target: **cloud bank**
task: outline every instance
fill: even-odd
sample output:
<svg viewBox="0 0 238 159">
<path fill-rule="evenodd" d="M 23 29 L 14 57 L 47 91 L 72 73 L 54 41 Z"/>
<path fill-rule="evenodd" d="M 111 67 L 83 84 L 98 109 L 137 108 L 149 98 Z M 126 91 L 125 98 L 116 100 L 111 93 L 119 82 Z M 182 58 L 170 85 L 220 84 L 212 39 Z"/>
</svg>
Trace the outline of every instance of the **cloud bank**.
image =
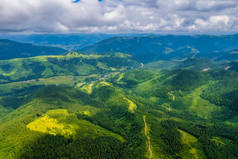
<svg viewBox="0 0 238 159">
<path fill-rule="evenodd" d="M 0 5 L 0 32 L 53 33 L 79 33 L 83 32 L 94 33 L 117 33 L 140 32 L 149 32 L 190 33 L 194 32 L 199 33 L 204 33 L 219 32 L 223 33 L 238 32 L 238 0 L 75 0 L 77 1 L 69 0 L 1 0 Z"/>
</svg>

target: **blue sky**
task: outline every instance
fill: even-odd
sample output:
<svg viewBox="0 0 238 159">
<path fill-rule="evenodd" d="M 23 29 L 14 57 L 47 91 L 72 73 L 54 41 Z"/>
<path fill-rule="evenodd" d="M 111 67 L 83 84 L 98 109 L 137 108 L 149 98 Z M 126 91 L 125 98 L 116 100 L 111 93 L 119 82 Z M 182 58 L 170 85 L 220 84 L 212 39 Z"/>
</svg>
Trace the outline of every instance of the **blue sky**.
<svg viewBox="0 0 238 159">
<path fill-rule="evenodd" d="M 0 7 L 0 32 L 5 33 L 82 33 L 136 33 L 134 32 L 151 33 L 153 32 L 160 33 L 237 33 L 238 31 L 238 0 L 1 0 Z"/>
</svg>

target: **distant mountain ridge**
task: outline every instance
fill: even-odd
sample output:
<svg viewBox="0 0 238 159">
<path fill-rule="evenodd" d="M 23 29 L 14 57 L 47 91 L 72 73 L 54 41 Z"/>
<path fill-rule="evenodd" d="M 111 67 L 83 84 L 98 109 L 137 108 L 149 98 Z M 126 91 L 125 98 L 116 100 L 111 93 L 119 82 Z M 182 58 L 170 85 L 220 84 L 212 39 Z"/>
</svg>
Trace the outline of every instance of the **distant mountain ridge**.
<svg viewBox="0 0 238 159">
<path fill-rule="evenodd" d="M 20 58 L 37 56 L 44 55 L 59 55 L 67 52 L 67 50 L 60 48 L 56 47 L 44 46 L 37 45 L 25 43 L 21 43 L 5 39 L 0 39 L 0 60 L 5 60 L 15 58 Z"/>
<path fill-rule="evenodd" d="M 136 37 L 118 37 L 107 39 L 90 46 L 84 48 L 79 51 L 89 53 L 97 53 L 102 54 L 114 52 L 120 52 L 127 53 L 131 54 L 139 60 L 143 62 L 149 62 L 159 60 L 170 60 L 174 59 L 179 60 L 186 58 L 204 57 L 215 60 L 238 60 L 238 54 L 230 53 L 238 48 L 238 35 L 227 35 L 219 36 L 201 35 L 191 36 L 169 35 L 165 35 L 161 36 L 153 35 L 154 36 Z"/>
<path fill-rule="evenodd" d="M 31 35 L 0 35 L 0 39 L 7 39 L 19 42 L 26 43 L 30 43 L 39 45 L 50 46 L 59 46 L 65 49 L 70 50 L 75 50 L 94 44 L 100 41 L 112 37 L 116 35 L 102 34 L 33 34 Z"/>
</svg>

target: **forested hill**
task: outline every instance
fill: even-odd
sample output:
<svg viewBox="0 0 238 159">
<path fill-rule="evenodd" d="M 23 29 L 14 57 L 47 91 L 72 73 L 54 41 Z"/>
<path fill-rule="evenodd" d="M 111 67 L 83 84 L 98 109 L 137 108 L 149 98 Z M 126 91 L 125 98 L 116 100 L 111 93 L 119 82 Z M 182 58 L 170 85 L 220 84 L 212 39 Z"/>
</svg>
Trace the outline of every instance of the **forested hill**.
<svg viewBox="0 0 238 159">
<path fill-rule="evenodd" d="M 188 36 L 170 35 L 166 35 L 162 36 L 152 35 L 154 36 L 134 37 L 117 37 L 108 39 L 95 44 L 84 48 L 79 51 L 83 52 L 90 53 L 94 52 L 102 54 L 113 52 L 122 52 L 131 54 L 138 58 L 141 61 L 145 62 L 149 62 L 159 60 L 166 60 L 179 59 L 201 57 L 206 57 L 215 60 L 222 60 L 226 59 L 231 60 L 237 60 L 238 58 L 237 54 L 234 54 L 234 50 L 238 48 L 238 35 L 211 36 L 207 35 Z"/>
<path fill-rule="evenodd" d="M 93 74 L 105 74 L 110 72 L 114 72 L 123 71 L 127 69 L 140 67 L 139 63 L 132 59 L 129 55 L 117 53 L 109 55 L 86 55 L 74 52 L 70 53 L 63 55 L 57 55 L 41 56 L 25 58 L 19 58 L 7 60 L 0 60 L 0 83 L 6 83 L 15 81 L 23 81 L 35 79 L 42 78 L 57 76 L 89 76 Z"/>
<path fill-rule="evenodd" d="M 0 159 L 117 159 L 234 159 L 238 159 L 238 137 L 237 133 L 238 127 L 238 85 L 237 72 L 226 70 L 213 70 L 205 72 L 183 69 L 167 71 L 152 69 L 133 69 L 125 71 L 112 73 L 108 76 L 103 78 L 99 75 L 95 80 L 89 80 L 90 76 L 57 76 L 50 78 L 42 78 L 38 80 L 25 82 L 20 84 L 16 82 L 5 84 L 0 84 Z"/>
<path fill-rule="evenodd" d="M 9 40 L 3 39 L 1 40 L 0 38 L 0 60 L 3 60 L 15 58 L 32 57 L 32 56 L 49 55 L 57 55 L 62 54 L 67 52 L 67 50 L 61 48 L 45 46 L 33 45 L 34 44 L 21 43 Z"/>
</svg>

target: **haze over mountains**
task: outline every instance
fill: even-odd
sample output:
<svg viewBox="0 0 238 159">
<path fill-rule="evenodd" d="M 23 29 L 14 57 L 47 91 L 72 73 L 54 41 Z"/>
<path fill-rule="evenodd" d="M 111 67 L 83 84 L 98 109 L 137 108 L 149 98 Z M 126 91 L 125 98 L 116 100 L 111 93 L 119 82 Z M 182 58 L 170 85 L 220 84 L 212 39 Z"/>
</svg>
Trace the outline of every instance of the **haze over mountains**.
<svg viewBox="0 0 238 159">
<path fill-rule="evenodd" d="M 19 42 L 27 43 L 31 43 L 39 45 L 56 46 L 61 47 L 65 49 L 74 50 L 82 48 L 86 46 L 91 45 L 95 43 L 113 36 L 115 35 L 105 34 L 44 34 L 24 35 L 10 35 L 6 34 L 8 35 L 0 35 L 0 39 L 8 39 Z"/>
<path fill-rule="evenodd" d="M 71 50 L 78 51 L 82 53 L 92 53 L 105 54 L 119 52 L 130 54 L 142 62 L 150 62 L 160 60 L 182 60 L 188 58 L 208 58 L 215 61 L 224 60 L 238 60 L 238 55 L 237 51 L 238 45 L 237 41 L 238 39 L 238 35 L 222 35 L 218 36 L 206 35 L 193 35 L 189 36 L 177 35 L 149 35 L 143 34 L 139 36 L 133 34 L 125 36 L 121 35 L 117 37 L 113 37 L 113 34 L 93 34 L 71 35 L 62 35 L 30 35 L 4 36 L 12 39 L 29 43 L 32 42 L 39 45 L 58 46 L 66 49 L 61 49 L 54 47 L 46 47 L 38 48 L 34 45 L 18 46 L 15 58 L 19 54 L 26 55 L 25 57 L 50 54 L 48 55 L 54 55 L 57 50 L 59 55 L 68 52 L 65 50 Z M 11 46 L 10 49 L 19 43 L 6 44 L 11 42 L 3 39 L 2 41 L 1 52 L 8 51 L 3 47 Z M 34 49 L 39 49 L 38 54 L 36 54 Z"/>
<path fill-rule="evenodd" d="M 119 52 L 130 53 L 139 60 L 145 62 L 149 62 L 159 60 L 170 60 L 175 59 L 180 60 L 186 58 L 199 58 L 203 57 L 208 58 L 214 60 L 237 60 L 238 55 L 234 50 L 238 48 L 238 35 L 217 36 L 201 35 L 191 36 L 167 35 L 159 36 L 153 35 L 155 36 L 135 37 L 117 37 L 108 39 L 97 43 L 91 46 L 85 47 L 79 51 L 90 53 L 91 52 L 96 53 L 103 54 L 111 52 Z"/>
</svg>

